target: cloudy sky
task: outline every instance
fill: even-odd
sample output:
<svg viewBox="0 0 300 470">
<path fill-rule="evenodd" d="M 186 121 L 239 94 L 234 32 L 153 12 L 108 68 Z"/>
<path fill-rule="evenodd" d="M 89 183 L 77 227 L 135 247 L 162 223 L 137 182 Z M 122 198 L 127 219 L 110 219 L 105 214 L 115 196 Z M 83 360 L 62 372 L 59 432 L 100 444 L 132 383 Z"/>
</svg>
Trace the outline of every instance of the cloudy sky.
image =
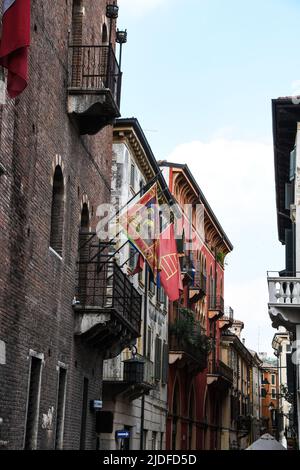
<svg viewBox="0 0 300 470">
<path fill-rule="evenodd" d="M 284 249 L 277 240 L 272 139 L 271 98 L 299 93 L 300 79 L 300 56 L 296 53 L 299 40 L 300 4 L 297 0 L 226 0 L 119 0 L 120 12 L 118 27 L 128 29 L 128 44 L 124 46 L 122 113 L 123 117 L 137 117 L 145 131 L 150 144 L 157 158 L 188 164 L 234 246 L 234 252 L 227 258 L 225 302 L 234 308 L 235 316 L 245 322 L 244 337 L 249 348 L 272 352 L 271 341 L 275 331 L 271 327 L 267 311 L 268 297 L 266 275 L 267 270 L 281 270 L 284 265 Z"/>
</svg>

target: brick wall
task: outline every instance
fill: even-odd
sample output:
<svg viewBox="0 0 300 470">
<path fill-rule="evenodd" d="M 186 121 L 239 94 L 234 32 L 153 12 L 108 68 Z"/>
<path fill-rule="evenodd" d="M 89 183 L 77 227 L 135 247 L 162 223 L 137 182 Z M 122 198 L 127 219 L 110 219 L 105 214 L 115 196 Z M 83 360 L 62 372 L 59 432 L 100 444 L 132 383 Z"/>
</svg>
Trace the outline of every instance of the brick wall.
<svg viewBox="0 0 300 470">
<path fill-rule="evenodd" d="M 42 417 L 52 406 L 56 407 L 58 377 L 57 366 L 59 361 L 68 366 L 64 448 L 79 448 L 81 408 L 84 376 L 89 379 L 89 399 L 99 398 L 101 391 L 102 357 L 98 351 L 83 346 L 79 338 L 74 337 L 74 313 L 71 305 L 75 288 L 75 266 L 77 255 L 81 208 L 83 197 L 89 201 L 92 230 L 96 227 L 96 208 L 100 203 L 109 201 L 112 139 L 112 128 L 108 127 L 93 137 L 80 137 L 66 114 L 68 66 L 68 42 L 72 19 L 72 0 L 42 2 L 38 0 L 32 0 L 32 43 L 30 51 L 30 82 L 25 92 L 14 101 L 8 99 L 7 104 L 0 109 L 0 160 L 7 170 L 5 175 L 0 176 L 0 266 L 0 339 L 6 343 L 6 365 L 0 365 L 0 416 L 5 420 L 0 429 L 0 441 L 6 441 L 5 447 L 11 449 L 22 448 L 23 444 L 29 369 L 29 350 L 44 354 L 38 436 L 38 448 L 52 448 L 55 434 L 55 420 L 47 431 L 41 428 Z M 64 180 L 64 227 L 61 259 L 49 249 L 54 167 L 57 162 L 62 165 Z M 85 12 L 83 19 L 83 42 L 101 44 L 101 26 L 105 16 L 105 0 L 84 0 Z M 94 417 L 88 410 L 87 417 L 87 448 L 95 448 Z"/>
</svg>

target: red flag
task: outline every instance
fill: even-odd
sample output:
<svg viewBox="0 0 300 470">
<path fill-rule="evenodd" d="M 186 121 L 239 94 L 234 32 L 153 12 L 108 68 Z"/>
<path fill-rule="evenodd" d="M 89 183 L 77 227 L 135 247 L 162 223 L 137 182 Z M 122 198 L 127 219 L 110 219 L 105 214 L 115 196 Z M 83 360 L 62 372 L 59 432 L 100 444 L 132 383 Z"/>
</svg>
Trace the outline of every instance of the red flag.
<svg viewBox="0 0 300 470">
<path fill-rule="evenodd" d="M 126 212 L 119 217 L 119 222 L 125 231 L 127 236 L 131 242 L 143 256 L 147 262 L 156 280 L 158 269 L 158 249 L 157 249 L 159 242 L 159 210 L 157 190 L 157 186 L 155 183 L 139 200 L 139 201 L 125 211 Z"/>
<path fill-rule="evenodd" d="M 171 302 L 180 299 L 180 291 L 183 290 L 181 275 L 181 271 L 179 261 L 174 233 L 174 224 L 170 224 L 161 234 L 159 247 L 160 261 L 160 282 Z"/>
<path fill-rule="evenodd" d="M 10 97 L 14 98 L 24 91 L 27 85 L 28 79 L 28 49 L 30 45 L 30 0 L 4 0 L 3 8 L 2 29 L 2 33 L 0 45 L 0 65 L 8 69 L 7 89 Z"/>
<path fill-rule="evenodd" d="M 137 261 L 137 265 L 134 271 L 131 272 L 130 275 L 133 276 L 137 274 L 138 274 L 143 271 L 144 267 L 144 259 L 142 255 L 140 253 Z"/>
</svg>

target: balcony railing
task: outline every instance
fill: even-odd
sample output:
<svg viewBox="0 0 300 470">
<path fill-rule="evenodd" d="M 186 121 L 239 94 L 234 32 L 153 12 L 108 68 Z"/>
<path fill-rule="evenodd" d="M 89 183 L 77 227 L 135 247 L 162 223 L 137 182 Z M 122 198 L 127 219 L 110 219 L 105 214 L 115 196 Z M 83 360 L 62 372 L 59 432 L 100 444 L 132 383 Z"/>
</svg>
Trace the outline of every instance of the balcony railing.
<svg viewBox="0 0 300 470">
<path fill-rule="evenodd" d="M 174 319 L 170 322 L 169 331 L 169 350 L 170 354 L 182 354 L 187 362 L 197 362 L 199 367 L 203 369 L 207 366 L 207 357 L 210 347 L 209 339 L 206 335 L 204 328 L 194 318 L 194 312 L 187 309 L 181 309 L 179 308 Z"/>
<path fill-rule="evenodd" d="M 127 276 L 107 252 L 111 248 L 108 244 L 100 243 L 95 233 L 83 233 L 80 235 L 79 250 L 79 259 L 77 265 L 76 294 L 76 308 L 87 314 L 94 312 L 96 310 L 111 314 L 129 329 L 133 331 L 136 337 L 140 336 L 141 314 L 141 304 L 142 300 L 141 296 L 129 280 Z"/>
<path fill-rule="evenodd" d="M 221 312 L 222 313 L 224 313 L 224 299 L 222 296 L 216 295 L 210 295 L 208 299 L 209 310 L 217 310 Z"/>
<path fill-rule="evenodd" d="M 147 384 L 154 387 L 155 383 L 154 376 L 154 365 L 152 361 L 145 357 L 138 354 L 135 356 L 136 364 L 140 367 L 132 367 L 133 362 L 131 362 L 131 367 L 126 367 L 132 359 L 128 357 L 128 352 L 123 352 L 119 358 L 112 360 L 104 361 L 103 374 L 103 381 L 108 382 L 112 382 L 134 384 Z"/>
<path fill-rule="evenodd" d="M 76 46 L 70 46 L 72 68 L 69 77 L 69 88 L 73 90 L 79 90 L 88 92 L 97 91 L 104 89 L 109 89 L 119 109 L 120 103 L 121 82 L 122 76 L 112 45 L 86 45 Z"/>
<path fill-rule="evenodd" d="M 296 277 L 287 277 L 289 276 L 282 277 L 279 272 L 268 272 L 269 301 L 270 304 L 277 304 L 296 305 L 300 305 L 300 272 L 294 273 Z"/>
<path fill-rule="evenodd" d="M 224 320 L 228 321 L 233 322 L 234 318 L 234 311 L 230 306 L 226 306 L 224 309 L 224 317 L 223 315 L 222 320 Z"/>
<path fill-rule="evenodd" d="M 208 374 L 210 375 L 214 375 L 219 376 L 227 381 L 231 383 L 233 383 L 233 369 L 221 361 L 217 364 L 212 360 L 210 360 L 209 363 L 208 370 Z"/>
<path fill-rule="evenodd" d="M 194 281 L 192 288 L 197 288 L 201 290 L 204 294 L 206 294 L 207 278 L 202 272 L 196 271 Z"/>
</svg>

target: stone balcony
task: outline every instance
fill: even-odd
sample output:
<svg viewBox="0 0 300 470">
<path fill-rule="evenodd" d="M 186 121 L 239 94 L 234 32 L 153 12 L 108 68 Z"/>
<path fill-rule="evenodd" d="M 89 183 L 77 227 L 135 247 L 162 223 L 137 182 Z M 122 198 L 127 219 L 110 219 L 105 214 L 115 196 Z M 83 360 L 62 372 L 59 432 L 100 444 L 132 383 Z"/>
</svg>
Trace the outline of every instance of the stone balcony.
<svg viewBox="0 0 300 470">
<path fill-rule="evenodd" d="M 268 272 L 269 301 L 268 305 L 269 313 L 274 328 L 281 326 L 285 327 L 289 331 L 294 331 L 296 325 L 300 323 L 300 273 L 296 273 L 296 277 L 282 276 L 281 277 L 279 272 Z"/>
</svg>

